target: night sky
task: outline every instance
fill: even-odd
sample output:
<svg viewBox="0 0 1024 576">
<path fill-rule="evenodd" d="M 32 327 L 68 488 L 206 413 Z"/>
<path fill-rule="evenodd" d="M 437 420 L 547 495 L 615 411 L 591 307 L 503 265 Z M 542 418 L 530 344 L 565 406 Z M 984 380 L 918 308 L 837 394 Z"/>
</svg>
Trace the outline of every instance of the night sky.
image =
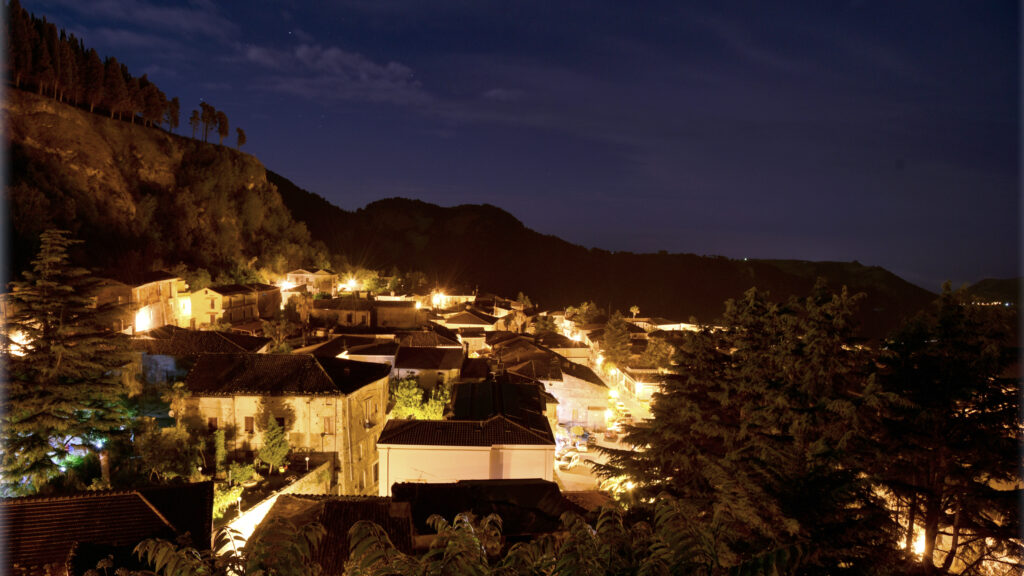
<svg viewBox="0 0 1024 576">
<path fill-rule="evenodd" d="M 272 170 L 350 211 L 382 197 L 404 196 L 444 205 L 487 202 L 504 208 L 537 231 L 609 250 L 690 252 L 735 257 L 857 261 L 882 266 L 933 291 L 945 278 L 960 283 L 1019 275 L 1019 10 L 1017 2 L 832 2 L 720 3 L 589 1 L 574 2 L 334 1 L 158 2 L 154 0 L 22 0 L 24 7 L 81 37 L 102 56 L 116 56 L 136 77 L 145 73 L 168 95 L 182 99 L 182 133 L 190 133 L 186 118 L 202 99 L 228 114 L 231 125 L 247 131 L 247 150 Z"/>
</svg>

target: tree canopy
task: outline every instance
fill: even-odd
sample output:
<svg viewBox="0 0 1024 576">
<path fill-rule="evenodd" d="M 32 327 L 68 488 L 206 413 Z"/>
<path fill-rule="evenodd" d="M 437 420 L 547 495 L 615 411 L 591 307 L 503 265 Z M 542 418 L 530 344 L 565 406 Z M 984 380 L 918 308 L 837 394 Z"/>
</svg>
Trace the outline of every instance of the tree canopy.
<svg viewBox="0 0 1024 576">
<path fill-rule="evenodd" d="M 101 451 L 111 434 L 121 430 L 129 421 L 123 400 L 126 390 L 122 370 L 130 361 L 125 335 L 110 330 L 118 311 L 115 307 L 97 306 L 92 297 L 97 284 L 87 270 L 70 266 L 67 252 L 69 247 L 77 243 L 65 230 L 49 230 L 42 234 L 40 251 L 22 280 L 13 282 L 10 297 L 10 312 L 5 329 L 4 359 L 9 373 L 3 384 L 1 429 L 3 434 L 2 479 L 5 493 L 36 492 L 61 473 L 62 461 L 74 452 Z"/>
<path fill-rule="evenodd" d="M 437 420 L 442 418 L 450 399 L 450 390 L 444 385 L 438 384 L 429 395 L 421 388 L 416 377 L 408 377 L 400 379 L 393 380 L 390 386 L 390 403 L 392 407 L 390 413 L 391 418 L 400 419 Z"/>
<path fill-rule="evenodd" d="M 851 319 L 857 298 L 846 293 L 827 294 L 820 285 L 813 296 L 781 305 L 769 302 L 765 294 L 752 289 L 740 299 L 728 302 L 722 330 L 707 329 L 691 334 L 676 360 L 685 378 L 669 380 L 653 397 L 651 421 L 628 431 L 625 440 L 644 449 L 610 451 L 610 465 L 600 468 L 604 476 L 627 475 L 636 483 L 635 496 L 639 499 L 655 498 L 663 491 L 676 497 L 686 516 L 703 532 L 718 534 L 714 554 L 724 565 L 735 565 L 774 551 L 801 549 L 803 573 L 821 572 L 840 564 L 866 570 L 893 552 L 895 528 L 867 476 L 860 473 L 866 461 L 881 457 L 870 436 L 886 397 L 871 374 L 870 357 L 853 341 Z"/>
</svg>

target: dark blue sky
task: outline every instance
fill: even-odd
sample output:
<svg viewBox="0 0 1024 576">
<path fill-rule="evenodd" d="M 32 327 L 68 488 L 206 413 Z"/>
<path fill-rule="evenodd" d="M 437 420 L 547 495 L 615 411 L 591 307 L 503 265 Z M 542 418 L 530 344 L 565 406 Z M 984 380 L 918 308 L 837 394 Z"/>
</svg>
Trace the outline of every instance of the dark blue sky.
<svg viewBox="0 0 1024 576">
<path fill-rule="evenodd" d="M 943 279 L 964 282 L 1019 275 L 1019 4 L 1015 2 L 812 2 L 744 3 L 630 2 L 332 1 L 161 2 L 146 0 L 23 0 L 24 7 L 70 30 L 103 55 L 113 55 L 182 101 L 183 119 L 204 98 L 248 133 L 247 149 L 268 167 L 347 210 L 396 195 L 442 204 L 491 203 L 506 209 L 530 227 L 583 245 L 615 250 L 688 252 L 742 257 L 841 260 L 881 266 L 935 291 Z"/>
</svg>

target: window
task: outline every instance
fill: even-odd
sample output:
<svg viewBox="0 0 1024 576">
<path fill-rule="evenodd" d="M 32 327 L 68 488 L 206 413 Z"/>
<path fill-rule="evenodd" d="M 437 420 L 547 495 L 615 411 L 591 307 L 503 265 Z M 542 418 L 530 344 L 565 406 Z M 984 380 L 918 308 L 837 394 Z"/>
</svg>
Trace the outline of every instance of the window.
<svg viewBox="0 0 1024 576">
<path fill-rule="evenodd" d="M 208 429 L 211 431 L 216 431 L 218 428 L 218 418 L 214 417 L 210 417 L 212 418 L 208 418 Z"/>
<path fill-rule="evenodd" d="M 334 421 L 333 417 L 324 417 L 323 422 L 323 434 L 335 434 L 334 427 Z"/>
<path fill-rule="evenodd" d="M 357 447 L 356 453 L 357 457 L 357 461 L 361 461 L 363 456 L 363 453 L 362 444 L 358 444 Z"/>
<path fill-rule="evenodd" d="M 373 481 L 376 485 L 379 481 L 379 463 L 374 463 L 373 468 Z"/>
<path fill-rule="evenodd" d="M 437 375 L 437 384 L 439 384 L 443 385 L 445 381 L 445 376 L 443 372 L 437 372 L 436 377 Z"/>
<path fill-rule="evenodd" d="M 244 419 L 244 429 L 246 433 L 253 434 L 254 432 L 254 417 L 246 416 Z"/>
<path fill-rule="evenodd" d="M 348 324 L 352 324 L 353 320 L 353 314 L 351 313 L 347 313 L 346 321 Z"/>
<path fill-rule="evenodd" d="M 285 417 L 276 417 L 275 419 L 280 427 L 283 429 L 286 429 L 285 421 Z"/>
<path fill-rule="evenodd" d="M 364 418 L 366 421 L 370 421 L 375 412 L 372 398 L 365 398 L 364 401 Z"/>
</svg>

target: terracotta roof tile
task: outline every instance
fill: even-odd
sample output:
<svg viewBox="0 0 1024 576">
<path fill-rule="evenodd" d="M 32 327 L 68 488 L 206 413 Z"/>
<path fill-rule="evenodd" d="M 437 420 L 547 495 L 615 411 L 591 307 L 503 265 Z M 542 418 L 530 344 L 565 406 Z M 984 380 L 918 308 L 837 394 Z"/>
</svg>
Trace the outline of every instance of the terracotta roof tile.
<svg viewBox="0 0 1024 576">
<path fill-rule="evenodd" d="M 15 498 L 0 501 L 0 509 L 5 540 L 5 572 L 12 572 L 15 565 L 22 567 L 41 567 L 45 565 L 65 565 L 75 543 L 89 543 L 119 546 L 132 546 L 149 537 L 174 538 L 175 528 L 138 492 L 108 492 L 85 492 L 67 496 Z"/>
<path fill-rule="evenodd" d="M 333 358 L 317 358 L 311 355 L 285 354 L 207 354 L 199 357 L 186 379 L 186 387 L 194 394 L 204 396 L 257 395 L 277 396 L 292 395 L 324 395 L 349 394 L 390 374 L 390 367 L 386 365 Z"/>
<path fill-rule="evenodd" d="M 464 355 L 462 348 L 400 347 L 396 355 L 395 362 L 395 368 L 408 369 L 453 370 L 461 367 Z"/>
<path fill-rule="evenodd" d="M 378 440 L 378 445 L 474 446 L 510 445 L 555 445 L 549 429 L 548 435 L 513 422 L 501 415 L 496 415 L 484 421 L 430 420 L 392 420 L 388 421 Z"/>
</svg>

